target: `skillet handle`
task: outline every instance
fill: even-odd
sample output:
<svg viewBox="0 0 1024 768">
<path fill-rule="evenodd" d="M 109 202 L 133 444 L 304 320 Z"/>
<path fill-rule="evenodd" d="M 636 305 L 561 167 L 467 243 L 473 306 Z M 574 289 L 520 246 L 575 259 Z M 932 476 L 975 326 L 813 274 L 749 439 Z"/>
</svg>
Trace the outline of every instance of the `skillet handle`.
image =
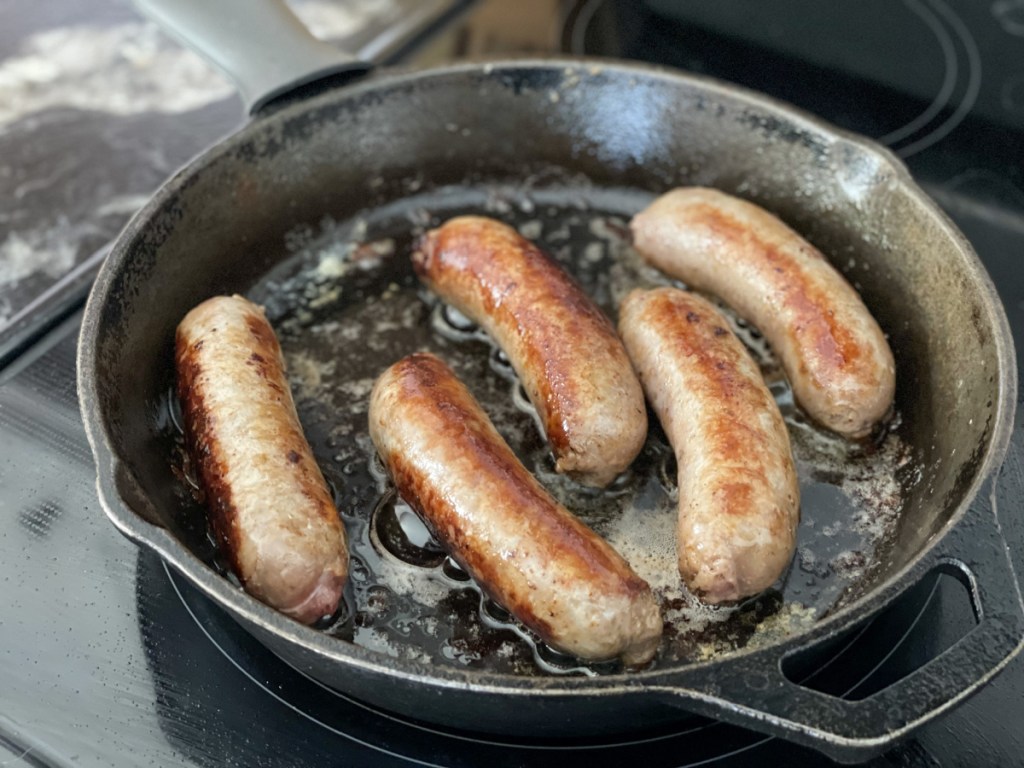
<svg viewBox="0 0 1024 768">
<path fill-rule="evenodd" d="M 1024 602 L 1005 540 L 996 517 L 992 488 L 989 494 L 980 495 L 962 519 L 936 547 L 918 571 L 921 578 L 935 570 L 956 576 L 967 587 L 978 624 L 955 644 L 902 679 L 861 701 L 846 700 L 801 686 L 787 678 L 781 668 L 786 657 L 812 646 L 785 647 L 754 654 L 738 664 L 722 664 L 710 669 L 689 669 L 668 683 L 677 705 L 814 748 L 841 762 L 860 762 L 880 753 L 918 727 L 956 706 L 986 683 L 1024 648 Z"/>
<path fill-rule="evenodd" d="M 317 81 L 357 76 L 370 70 L 372 65 L 314 37 L 281 0 L 134 0 L 140 10 L 224 72 L 234 81 L 249 114 L 254 114 L 270 101 Z"/>
</svg>

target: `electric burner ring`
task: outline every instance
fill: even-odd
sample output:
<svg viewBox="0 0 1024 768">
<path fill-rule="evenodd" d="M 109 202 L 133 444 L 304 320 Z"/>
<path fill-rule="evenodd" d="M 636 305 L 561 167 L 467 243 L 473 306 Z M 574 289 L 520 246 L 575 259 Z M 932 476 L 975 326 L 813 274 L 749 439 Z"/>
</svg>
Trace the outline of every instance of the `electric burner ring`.
<svg viewBox="0 0 1024 768">
<path fill-rule="evenodd" d="M 699 733 L 701 740 L 707 742 L 705 735 L 718 728 L 729 734 L 739 733 L 741 743 L 722 741 L 730 747 L 723 752 L 677 766 L 681 768 L 709 765 L 738 756 L 768 744 L 776 739 L 728 726 L 724 723 L 701 720 L 698 725 L 676 731 L 611 742 L 560 744 L 529 744 L 487 735 L 474 735 L 447 731 L 389 713 L 370 706 L 337 691 L 310 677 L 305 673 L 266 651 L 267 656 L 298 677 L 302 685 L 312 685 L 322 694 L 355 707 L 373 718 L 393 723 L 434 742 L 432 750 L 455 754 L 462 750 L 521 750 L 524 758 L 562 760 L 569 753 L 593 753 L 603 750 L 633 750 L 635 756 L 642 756 L 643 751 L 665 746 L 675 739 L 685 748 L 688 740 Z M 196 612 L 195 608 L 206 611 L 205 603 L 195 606 L 182 590 L 179 578 L 162 560 L 161 565 L 178 599 L 202 633 L 225 659 L 252 683 L 293 712 L 333 734 L 384 755 L 431 768 L 448 768 L 445 763 L 429 762 L 408 752 L 395 751 L 328 722 L 311 707 L 295 702 L 296 697 L 274 690 L 262 676 L 253 673 L 220 642 L 206 622 Z M 905 629 L 884 655 L 851 683 L 842 696 L 850 695 L 868 681 L 913 634 L 915 628 L 936 598 L 938 587 L 937 582 L 922 602 L 916 614 L 908 617 Z M 873 626 L 872 619 L 827 661 L 810 674 L 816 675 L 844 657 Z M 261 649 L 257 641 L 239 628 L 239 633 Z M 216 608 L 210 605 L 211 616 L 219 616 Z M 685 754 L 689 749 L 679 749 L 677 754 Z"/>
<path fill-rule="evenodd" d="M 381 718 L 415 730 L 434 738 L 440 738 L 451 742 L 504 749 L 520 749 L 533 754 L 541 752 L 561 753 L 637 747 L 683 737 L 695 731 L 725 726 L 717 722 L 706 723 L 692 729 L 617 742 L 604 742 L 599 744 L 543 745 L 516 742 L 449 732 L 397 716 L 370 706 L 326 686 L 279 658 L 281 664 L 327 694 Z M 428 762 L 412 756 L 393 751 L 340 729 L 270 688 L 259 676 L 255 675 L 236 659 L 214 636 L 206 625 L 196 614 L 190 602 L 181 590 L 178 579 L 164 561 L 160 562 L 175 593 L 189 615 L 203 634 L 226 660 L 256 686 L 292 711 L 332 733 L 380 753 L 432 768 L 448 768 L 445 764 Z M 687 763 L 686 768 L 702 765 L 741 754 L 773 740 L 773 738 L 752 734 L 755 740 L 739 748 L 696 763 Z"/>
<path fill-rule="evenodd" d="M 944 53 L 945 73 L 942 88 L 931 104 L 916 118 L 898 129 L 878 138 L 880 142 L 894 148 L 899 157 L 906 158 L 935 144 L 955 129 L 973 109 L 980 91 L 981 75 L 981 61 L 977 42 L 961 18 L 942 0 L 904 0 L 904 5 L 924 21 L 935 36 Z M 964 92 L 950 115 L 936 125 L 931 122 L 947 107 L 956 85 L 965 77 Z M 956 40 L 965 56 L 966 71 L 962 78 Z M 927 131 L 917 136 L 910 143 L 899 145 L 902 140 L 913 137 L 920 130 L 930 127 Z"/>
<path fill-rule="evenodd" d="M 898 156 L 906 158 L 916 154 L 942 140 L 962 122 L 974 107 L 979 95 L 981 80 L 981 59 L 978 45 L 972 34 L 960 17 L 944 0 L 903 0 L 903 4 L 933 35 L 942 53 L 943 78 L 937 93 L 928 105 L 918 114 L 899 127 L 875 138 L 879 142 L 893 149 Z M 569 52 L 580 56 L 587 53 L 586 34 L 598 11 L 608 0 L 583 0 L 567 20 Z"/>
</svg>

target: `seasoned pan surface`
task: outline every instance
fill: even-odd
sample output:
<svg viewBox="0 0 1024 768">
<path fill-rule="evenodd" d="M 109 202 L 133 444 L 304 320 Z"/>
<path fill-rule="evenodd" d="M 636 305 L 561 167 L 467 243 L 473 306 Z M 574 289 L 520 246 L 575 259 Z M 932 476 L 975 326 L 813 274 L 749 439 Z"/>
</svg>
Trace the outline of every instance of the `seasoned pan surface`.
<svg viewBox="0 0 1024 768">
<path fill-rule="evenodd" d="M 409 258 L 416 236 L 456 214 L 483 213 L 509 222 L 556 257 L 613 318 L 618 301 L 632 288 L 670 282 L 643 262 L 629 244 L 628 219 L 651 195 L 640 191 L 611 192 L 577 183 L 577 187 L 535 190 L 522 186 L 455 188 L 424 194 L 411 192 L 398 210 L 365 211 L 353 219 L 300 227 L 286 236 L 282 263 L 249 289 L 248 295 L 265 306 L 281 340 L 305 429 L 332 485 L 354 547 L 352 588 L 345 611 L 322 631 L 381 653 L 443 665 L 515 674 L 618 672 L 617 663 L 582 666 L 539 644 L 477 590 L 439 548 L 385 478 L 367 434 L 367 400 L 374 380 L 389 364 L 414 351 L 431 350 L 452 364 L 525 463 L 562 502 L 607 538 L 658 591 L 669 623 L 657 664 L 668 665 L 703 660 L 746 646 L 778 641 L 841 606 L 855 588 L 876 572 L 895 530 L 907 487 L 922 476 L 897 415 L 872 441 L 848 443 L 811 423 L 793 403 L 792 392 L 775 358 L 755 330 L 733 317 L 735 327 L 757 358 L 788 420 L 803 481 L 802 522 L 797 559 L 777 588 L 739 607 L 706 608 L 683 588 L 676 566 L 675 533 L 678 500 L 673 453 L 657 427 L 636 464 L 606 492 L 586 488 L 556 473 L 535 414 L 504 356 L 480 330 L 425 292 L 412 273 Z M 177 520 L 205 561 L 220 569 L 206 526 L 204 509 L 183 492 Z M 190 483 L 176 419 L 165 419 L 169 466 L 182 466 L 186 492 Z"/>
</svg>

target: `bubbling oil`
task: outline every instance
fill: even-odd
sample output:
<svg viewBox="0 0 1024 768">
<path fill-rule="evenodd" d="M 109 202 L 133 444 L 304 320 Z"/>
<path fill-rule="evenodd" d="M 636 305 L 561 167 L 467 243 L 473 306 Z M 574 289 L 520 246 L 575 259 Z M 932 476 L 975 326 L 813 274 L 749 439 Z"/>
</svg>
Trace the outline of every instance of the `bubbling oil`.
<svg viewBox="0 0 1024 768">
<path fill-rule="evenodd" d="M 447 188 L 423 193 L 362 218 L 298 228 L 285 239 L 289 256 L 248 294 L 264 306 L 281 342 L 298 411 L 311 446 L 332 489 L 349 538 L 352 565 L 347 609 L 322 631 L 396 658 L 502 673 L 599 675 L 622 670 L 618 662 L 584 663 L 553 650 L 482 593 L 465 572 L 449 558 L 411 508 L 395 492 L 367 434 L 367 406 L 373 382 L 390 364 L 415 351 L 430 351 L 446 361 L 474 395 L 512 449 L 553 496 L 609 541 L 651 586 L 662 606 L 667 627 L 654 666 L 700 661 L 745 646 L 773 642 L 806 627 L 839 604 L 850 588 L 879 566 L 876 554 L 892 534 L 904 497 L 896 474 L 911 458 L 895 427 L 870 448 L 847 442 L 816 427 L 803 416 L 771 350 L 757 331 L 725 309 L 731 324 L 759 364 L 789 426 L 804 497 L 796 558 L 774 589 L 736 606 L 705 606 L 684 588 L 677 570 L 675 527 L 678 501 L 675 457 L 653 415 L 648 440 L 634 464 L 605 490 L 586 488 L 555 472 L 541 424 L 505 354 L 470 319 L 438 301 L 416 281 L 409 257 L 419 234 L 453 216 L 469 213 L 491 215 L 516 227 L 565 267 L 614 321 L 618 304 L 632 288 L 677 284 L 646 264 L 630 246 L 628 216 L 648 203 L 648 194 L 623 190 L 582 190 L 567 204 L 564 189 L 494 188 Z M 204 530 L 202 507 L 193 500 L 184 512 L 197 530 Z M 199 546 L 208 561 L 219 567 L 215 551 Z M 171 461 L 183 465 L 180 450 Z"/>
</svg>

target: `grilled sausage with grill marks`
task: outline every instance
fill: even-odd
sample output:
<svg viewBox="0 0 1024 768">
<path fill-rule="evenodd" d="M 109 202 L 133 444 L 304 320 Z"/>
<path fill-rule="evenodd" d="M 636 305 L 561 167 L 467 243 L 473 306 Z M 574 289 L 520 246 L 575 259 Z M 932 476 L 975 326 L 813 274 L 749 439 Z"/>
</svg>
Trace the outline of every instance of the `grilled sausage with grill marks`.
<svg viewBox="0 0 1024 768">
<path fill-rule="evenodd" d="M 431 354 L 412 354 L 387 369 L 375 383 L 369 403 L 370 435 L 401 496 L 414 508 L 444 547 L 488 595 L 553 647 L 584 659 L 597 660 L 619 657 L 630 666 L 650 661 L 660 642 L 663 621 L 650 588 L 612 547 L 556 501 L 543 488 L 515 456 L 470 393 L 446 364 Z"/>
<path fill-rule="evenodd" d="M 307 625 L 336 612 L 348 572 L 348 554 L 344 529 L 323 477 L 300 426 L 286 376 L 280 346 L 260 307 L 239 296 L 210 298 L 188 313 L 178 326 L 176 337 L 177 388 L 183 411 L 187 441 L 204 490 L 214 532 L 236 575 L 251 595 Z"/>
<path fill-rule="evenodd" d="M 852 287 L 818 250 L 773 215 L 753 204 L 710 188 L 680 188 L 666 193 L 633 218 L 631 225 L 636 248 L 650 263 L 690 286 L 716 294 L 762 332 L 779 356 L 800 405 L 818 422 L 836 432 L 849 437 L 864 437 L 891 409 L 896 384 L 893 354 L 879 326 Z"/>
<path fill-rule="evenodd" d="M 604 487 L 634 461 L 646 438 L 647 420 L 642 391 L 612 323 L 561 267 L 507 224 L 483 217 L 457 217 L 424 235 L 413 257 L 414 270 L 431 290 L 482 327 L 505 352 L 538 413 L 556 460 L 556 469 L 588 485 Z"/>
<path fill-rule="evenodd" d="M 799 511 L 799 488 L 786 425 L 759 369 L 719 311 L 701 297 L 672 287 L 647 291 L 633 290 L 620 305 L 620 332 L 652 406 L 676 454 L 678 466 L 679 511 L 677 535 L 679 570 L 689 588 L 710 603 L 734 601 L 769 588 L 785 570 L 794 554 Z"/>
</svg>

